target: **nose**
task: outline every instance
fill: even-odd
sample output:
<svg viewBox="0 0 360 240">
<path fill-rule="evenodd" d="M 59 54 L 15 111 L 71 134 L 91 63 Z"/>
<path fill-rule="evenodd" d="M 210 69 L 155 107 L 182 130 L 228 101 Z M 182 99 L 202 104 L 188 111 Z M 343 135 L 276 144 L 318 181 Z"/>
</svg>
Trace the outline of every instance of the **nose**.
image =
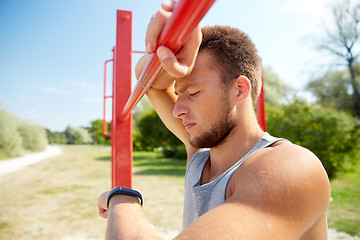
<svg viewBox="0 0 360 240">
<path fill-rule="evenodd" d="M 173 111 L 173 116 L 176 118 L 182 118 L 188 114 L 189 110 L 184 103 L 180 98 L 180 97 L 176 100 Z"/>
</svg>

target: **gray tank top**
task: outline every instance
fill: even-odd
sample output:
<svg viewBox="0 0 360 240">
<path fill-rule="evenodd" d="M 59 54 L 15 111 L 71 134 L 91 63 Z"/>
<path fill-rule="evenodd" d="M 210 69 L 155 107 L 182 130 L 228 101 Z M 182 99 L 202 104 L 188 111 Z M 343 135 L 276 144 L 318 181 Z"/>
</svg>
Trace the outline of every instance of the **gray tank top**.
<svg viewBox="0 0 360 240">
<path fill-rule="evenodd" d="M 200 182 L 203 169 L 210 156 L 210 149 L 201 149 L 197 151 L 191 159 L 188 165 L 185 176 L 184 210 L 183 215 L 183 228 L 185 228 L 202 215 L 224 202 L 226 194 L 226 190 L 229 180 L 238 167 L 253 153 L 260 149 L 264 148 L 280 140 L 284 140 L 284 139 L 272 137 L 267 133 L 264 134 L 251 150 L 237 162 L 220 176 L 216 179 L 206 184 L 200 185 Z"/>
</svg>

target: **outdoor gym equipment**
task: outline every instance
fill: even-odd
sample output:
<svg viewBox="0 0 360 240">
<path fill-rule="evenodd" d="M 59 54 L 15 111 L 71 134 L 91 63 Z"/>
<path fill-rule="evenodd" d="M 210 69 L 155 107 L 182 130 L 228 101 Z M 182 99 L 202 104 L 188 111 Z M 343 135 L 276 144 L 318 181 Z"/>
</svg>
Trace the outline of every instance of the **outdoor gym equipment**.
<svg viewBox="0 0 360 240">
<path fill-rule="evenodd" d="M 163 69 L 158 58 L 156 52 L 151 54 L 145 66 L 133 91 L 131 92 L 132 73 L 132 40 L 132 21 L 133 15 L 131 11 L 117 10 L 116 45 L 112 50 L 113 54 L 113 59 L 105 61 L 104 92 L 104 105 L 103 134 L 107 137 L 111 137 L 111 150 L 112 188 L 120 186 L 130 188 L 132 187 L 132 161 L 133 157 L 132 152 L 132 115 L 131 111 L 140 100 L 151 85 L 152 81 L 160 74 Z M 180 0 L 174 9 L 172 14 L 159 38 L 157 46 L 166 46 L 176 53 L 216 0 Z M 107 95 L 106 90 L 106 69 L 109 62 L 113 62 L 112 95 Z M 107 132 L 107 125 L 105 117 L 106 113 L 106 102 L 107 98 L 112 98 L 112 110 L 111 133 Z"/>
</svg>

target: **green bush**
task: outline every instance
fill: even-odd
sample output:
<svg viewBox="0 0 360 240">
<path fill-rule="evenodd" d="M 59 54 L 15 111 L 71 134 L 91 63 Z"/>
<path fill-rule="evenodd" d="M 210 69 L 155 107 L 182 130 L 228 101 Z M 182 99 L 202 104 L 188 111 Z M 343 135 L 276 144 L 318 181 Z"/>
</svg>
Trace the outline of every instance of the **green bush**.
<svg viewBox="0 0 360 240">
<path fill-rule="evenodd" d="M 180 159 L 185 159 L 187 158 L 187 154 L 186 149 L 184 144 L 180 144 L 180 145 L 173 147 L 162 148 L 162 152 L 164 156 L 164 157 Z"/>
<path fill-rule="evenodd" d="M 22 146 L 25 150 L 34 151 L 41 151 L 45 149 L 47 144 L 48 144 L 47 137 L 45 129 L 39 126 L 33 124 L 29 124 L 24 122 L 20 122 L 18 129 L 19 132 L 22 139 Z"/>
<path fill-rule="evenodd" d="M 3 157 L 15 157 L 20 156 L 23 152 L 22 143 L 22 139 L 18 131 L 18 127 L 19 121 L 17 118 L 6 111 L 0 109 L 0 156 Z"/>
<path fill-rule="evenodd" d="M 25 153 L 25 151 L 39 151 L 44 150 L 47 144 L 47 135 L 45 129 L 39 126 L 20 121 L 14 116 L 2 109 L 0 109 L 0 157 L 3 158 L 13 157 L 17 157 Z"/>
<path fill-rule="evenodd" d="M 144 149 L 143 148 L 140 141 L 141 135 L 141 134 L 138 130 L 134 130 L 133 133 L 133 151 L 142 151 L 146 150 Z"/>
<path fill-rule="evenodd" d="M 62 144 L 66 144 L 67 142 L 66 136 L 64 132 L 60 132 L 54 131 L 56 132 L 52 132 L 48 129 L 46 129 L 48 141 L 50 143 Z"/>
<path fill-rule="evenodd" d="M 94 143 L 101 145 L 110 145 L 110 137 L 104 137 L 103 132 L 103 120 L 97 119 L 98 120 L 91 121 L 91 127 L 88 129 L 89 133 L 92 137 L 94 139 Z M 109 132 L 111 131 L 110 127 L 110 123 L 107 123 L 107 131 Z"/>
<path fill-rule="evenodd" d="M 360 124 L 358 120 L 344 113 L 329 109 L 315 107 L 301 101 L 297 101 L 282 107 L 281 109 L 267 106 L 267 115 L 268 131 L 273 135 L 286 138 L 295 143 L 309 149 L 317 155 L 322 162 L 330 178 L 334 177 L 339 173 L 345 171 L 354 164 L 357 159 L 360 142 Z"/>
<path fill-rule="evenodd" d="M 65 131 L 64 133 L 66 137 L 67 141 L 67 144 L 87 144 L 92 143 L 93 139 L 91 137 L 89 133 L 85 128 L 79 127 L 74 127 L 68 126 Z"/>
<path fill-rule="evenodd" d="M 160 119 L 154 110 L 152 109 L 141 116 L 138 121 L 137 126 L 137 131 L 135 131 L 133 137 L 134 145 L 134 149 L 139 150 L 151 151 L 156 148 L 160 148 L 163 150 L 163 154 L 167 156 L 173 155 L 174 157 L 177 153 L 180 157 L 181 153 L 180 146 L 183 145 L 181 141 L 174 136 L 165 126 Z"/>
</svg>

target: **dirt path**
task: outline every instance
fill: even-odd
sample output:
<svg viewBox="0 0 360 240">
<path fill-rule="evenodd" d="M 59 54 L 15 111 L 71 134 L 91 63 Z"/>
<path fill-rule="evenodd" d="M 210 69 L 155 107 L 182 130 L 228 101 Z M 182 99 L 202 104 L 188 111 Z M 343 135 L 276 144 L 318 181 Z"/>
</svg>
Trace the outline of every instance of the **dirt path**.
<svg viewBox="0 0 360 240">
<path fill-rule="evenodd" d="M 1 160 L 0 163 L 0 177 L 4 175 L 18 170 L 26 166 L 37 163 L 38 162 L 48 158 L 53 157 L 61 153 L 62 149 L 60 147 L 56 146 L 52 146 L 48 145 L 45 150 L 46 151 L 34 153 L 25 154 L 27 155 L 17 158 L 16 158 L 5 160 Z"/>
</svg>

